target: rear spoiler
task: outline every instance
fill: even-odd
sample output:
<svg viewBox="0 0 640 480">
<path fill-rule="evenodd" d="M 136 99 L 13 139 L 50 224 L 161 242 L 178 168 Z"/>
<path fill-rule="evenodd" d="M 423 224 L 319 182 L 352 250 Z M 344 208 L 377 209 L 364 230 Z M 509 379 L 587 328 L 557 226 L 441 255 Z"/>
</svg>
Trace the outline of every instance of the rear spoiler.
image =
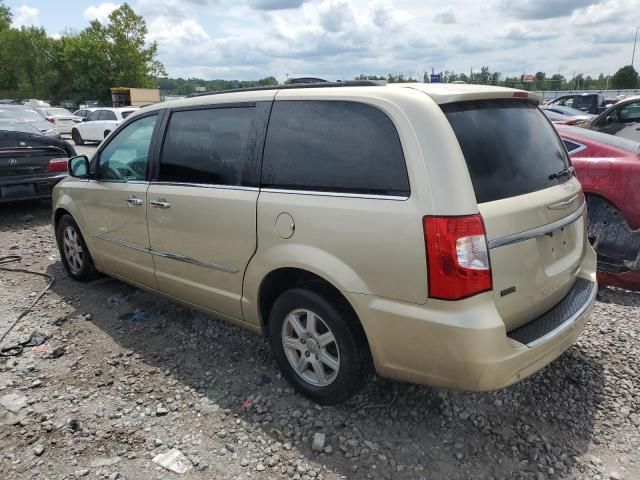
<svg viewBox="0 0 640 480">
<path fill-rule="evenodd" d="M 39 152 L 43 153 L 47 152 L 52 153 L 62 153 L 64 157 L 69 157 L 68 153 L 63 149 L 59 147 L 53 146 L 39 146 L 35 147 L 29 146 L 19 147 L 0 147 L 0 155 L 7 154 L 15 154 L 28 153 Z"/>
</svg>

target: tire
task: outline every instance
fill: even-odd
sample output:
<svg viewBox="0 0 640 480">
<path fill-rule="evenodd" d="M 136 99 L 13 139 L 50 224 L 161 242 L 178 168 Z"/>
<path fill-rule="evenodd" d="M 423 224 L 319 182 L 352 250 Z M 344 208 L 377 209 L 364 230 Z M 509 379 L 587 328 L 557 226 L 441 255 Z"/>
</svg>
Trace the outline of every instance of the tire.
<svg viewBox="0 0 640 480">
<path fill-rule="evenodd" d="M 106 130 L 104 133 L 103 139 L 104 138 L 105 138 L 110 134 L 110 130 Z"/>
<path fill-rule="evenodd" d="M 64 214 L 59 221 L 56 230 L 56 238 L 62 262 L 65 269 L 70 276 L 76 280 L 83 281 L 88 281 L 93 279 L 98 275 L 86 244 L 80 232 L 78 225 L 70 215 Z"/>
<path fill-rule="evenodd" d="M 372 365 L 367 341 L 357 318 L 345 300 L 328 291 L 297 288 L 283 292 L 275 302 L 269 315 L 268 328 L 269 339 L 275 360 L 286 378 L 299 393 L 322 405 L 334 405 L 345 401 L 359 391 L 371 377 Z M 309 311 L 315 320 L 316 329 L 309 329 Z M 328 332 L 334 339 L 324 346 L 316 339 L 329 340 Z M 297 331 L 291 319 L 298 319 Z M 289 347 L 284 346 L 284 338 L 288 339 Z M 299 364 L 298 368 L 294 367 L 295 362 Z M 310 335 L 310 330 L 316 334 Z"/>
<path fill-rule="evenodd" d="M 75 145 L 80 145 L 78 146 L 84 145 L 84 141 L 81 136 L 78 130 L 74 129 L 73 129 L 71 133 L 72 140 L 74 141 Z"/>
</svg>

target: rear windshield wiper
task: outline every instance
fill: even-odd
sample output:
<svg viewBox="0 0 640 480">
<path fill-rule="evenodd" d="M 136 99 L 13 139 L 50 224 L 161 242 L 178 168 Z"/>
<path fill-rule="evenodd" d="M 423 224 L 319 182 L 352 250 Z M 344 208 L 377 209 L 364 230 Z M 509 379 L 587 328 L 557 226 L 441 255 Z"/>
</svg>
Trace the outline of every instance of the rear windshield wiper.
<svg viewBox="0 0 640 480">
<path fill-rule="evenodd" d="M 564 176 L 572 176 L 576 173 L 574 167 L 569 167 L 553 174 L 549 175 L 549 180 L 560 178 Z"/>
</svg>

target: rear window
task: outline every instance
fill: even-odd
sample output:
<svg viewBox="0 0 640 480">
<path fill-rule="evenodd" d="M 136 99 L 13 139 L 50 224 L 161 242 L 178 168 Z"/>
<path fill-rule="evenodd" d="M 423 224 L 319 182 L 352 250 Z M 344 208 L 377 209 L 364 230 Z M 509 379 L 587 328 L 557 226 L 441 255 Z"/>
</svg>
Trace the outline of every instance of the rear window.
<svg viewBox="0 0 640 480">
<path fill-rule="evenodd" d="M 488 202 L 525 194 L 544 189 L 568 181 L 567 175 L 556 178 L 552 175 L 570 167 L 570 163 L 563 145 L 553 127 L 538 108 L 529 102 L 514 100 L 489 100 L 456 103 L 441 105 L 457 137 L 466 161 L 478 203 Z"/>
<path fill-rule="evenodd" d="M 270 118 L 262 171 L 262 186 L 282 189 L 397 196 L 409 196 L 409 182 L 401 144 L 395 127 L 387 115 L 374 107 L 360 103 L 341 101 L 275 101 Z"/>
</svg>

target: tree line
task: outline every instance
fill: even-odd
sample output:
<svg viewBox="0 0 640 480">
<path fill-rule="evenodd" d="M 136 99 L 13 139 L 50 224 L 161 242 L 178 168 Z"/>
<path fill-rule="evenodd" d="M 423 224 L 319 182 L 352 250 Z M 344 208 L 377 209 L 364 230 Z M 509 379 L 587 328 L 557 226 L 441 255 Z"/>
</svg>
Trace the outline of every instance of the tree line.
<svg viewBox="0 0 640 480">
<path fill-rule="evenodd" d="M 157 87 L 157 77 L 166 75 L 163 64 L 157 59 L 157 43 L 146 43 L 147 27 L 144 18 L 136 14 L 128 4 L 124 3 L 109 15 L 109 21 L 105 26 L 94 19 L 87 28 L 79 32 L 67 31 L 58 38 L 50 37 L 43 28 L 33 27 L 11 28 L 12 15 L 9 8 L 0 0 L 0 98 L 20 99 L 31 98 L 83 101 L 94 100 L 110 103 L 110 88 L 116 86 L 141 87 Z"/>
<path fill-rule="evenodd" d="M 279 81 L 271 75 L 255 81 L 187 78 L 168 78 L 163 65 L 157 58 L 157 43 L 145 41 L 148 31 L 144 18 L 136 14 L 128 4 L 124 3 L 109 15 L 109 21 L 104 25 L 95 20 L 81 32 L 67 31 L 57 38 L 50 37 L 42 27 L 11 28 L 12 13 L 10 9 L 0 0 L 0 99 L 19 99 L 36 98 L 52 100 L 69 100 L 79 103 L 89 100 L 97 100 L 110 105 L 110 88 L 116 86 L 139 88 L 160 88 L 162 95 L 184 96 L 200 90 L 213 91 L 249 87 L 277 85 Z M 559 74 L 548 75 L 540 70 L 531 79 L 520 76 L 505 76 L 499 72 L 492 72 L 487 65 L 469 73 L 449 71 L 440 72 L 440 81 L 444 83 L 459 82 L 523 88 L 528 90 L 629 89 L 639 88 L 638 74 L 632 66 L 624 66 L 613 75 L 593 77 L 578 74 L 569 79 Z M 355 80 L 384 80 L 390 83 L 428 81 L 430 75 L 426 71 L 419 79 L 402 73 L 383 75 L 360 74 Z"/>
</svg>

